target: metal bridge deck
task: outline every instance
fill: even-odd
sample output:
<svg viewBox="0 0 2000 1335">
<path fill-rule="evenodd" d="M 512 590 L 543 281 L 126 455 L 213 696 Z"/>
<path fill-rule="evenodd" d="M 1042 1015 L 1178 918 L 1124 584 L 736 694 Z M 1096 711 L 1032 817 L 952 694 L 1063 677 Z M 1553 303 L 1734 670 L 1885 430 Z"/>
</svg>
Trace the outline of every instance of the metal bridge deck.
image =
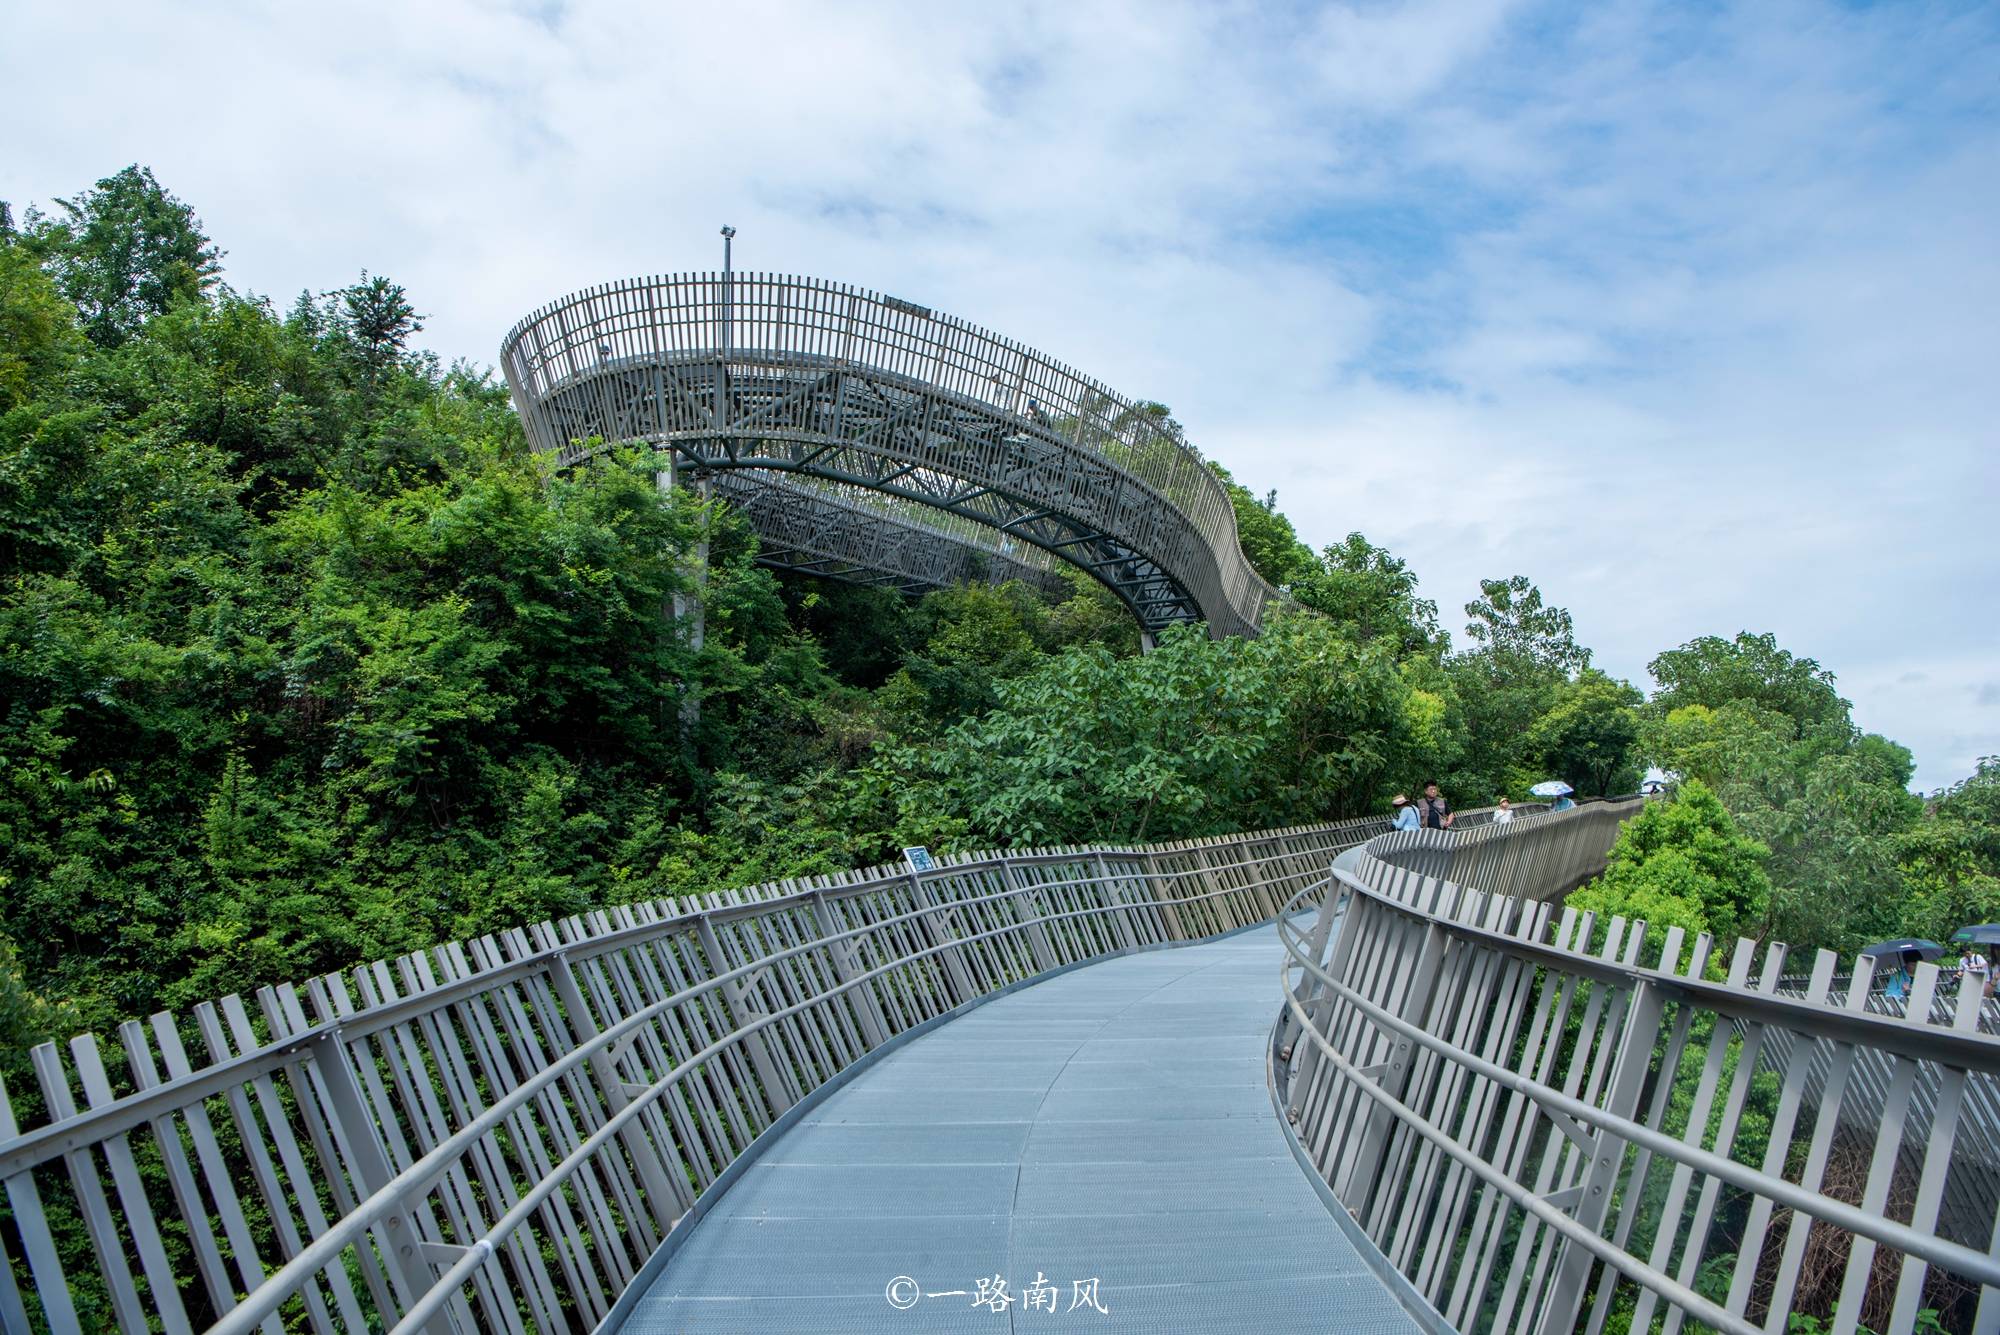
<svg viewBox="0 0 2000 1335">
<path fill-rule="evenodd" d="M 626 1333 L 923 1331 L 1231 1332 L 1339 1329 L 1346 1335 L 1418 1329 L 1333 1220 L 1290 1151 L 1268 1095 L 1264 1060 L 1276 1006 L 1280 946 L 1269 927 L 1207 944 L 1127 956 L 1075 970 L 992 1001 L 885 1056 L 784 1135 L 716 1202 L 633 1311 Z M 1012 1301 L 1003 1314 L 973 1304 L 980 1280 L 999 1275 Z M 923 1295 L 963 1289 L 964 1296 L 920 1297 L 905 1311 L 889 1304 L 887 1286 L 902 1275 Z M 1023 1309 L 1022 1293 L 1041 1274 L 1056 1290 L 1056 1311 Z M 1075 1302 L 1073 1283 L 1095 1277 L 1103 1313 Z"/>
</svg>

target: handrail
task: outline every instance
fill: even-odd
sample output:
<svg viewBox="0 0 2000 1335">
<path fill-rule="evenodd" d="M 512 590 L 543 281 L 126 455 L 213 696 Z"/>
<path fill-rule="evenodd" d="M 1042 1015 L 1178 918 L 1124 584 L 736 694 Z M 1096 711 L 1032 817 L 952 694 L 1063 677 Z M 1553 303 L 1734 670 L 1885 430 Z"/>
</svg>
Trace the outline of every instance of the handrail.
<svg viewBox="0 0 2000 1335">
<path fill-rule="evenodd" d="M 1739 1335 L 1759 1335 L 1759 1328 L 1742 1320 L 1575 1223 L 1566 1214 L 1453 1141 L 1449 1135 L 1381 1087 L 1311 1027 L 1310 1017 L 1295 997 L 1288 995 L 1285 1002 L 1292 1017 L 1305 1027 L 1306 1036 L 1338 1070 L 1427 1141 L 1455 1159 L 1483 1181 L 1505 1194 L 1520 1207 L 1631 1277 L 1673 1297 L 1678 1304 L 1715 1326 Z M 1288 953 L 1294 962 L 1303 959 L 1287 941 Z M 1289 967 L 1281 967 L 1281 977 L 1289 991 Z"/>
<path fill-rule="evenodd" d="M 163 1108 L 182 1105 L 281 1066 L 307 1048 L 325 1029 L 307 1028 L 257 1050 L 157 1086 L 132 1099 L 89 1109 L 75 1117 L 0 1141 L 0 1179 L 30 1169 L 84 1145 L 140 1126 Z M 409 1019 L 547 968 L 552 961 L 589 959 L 702 921 L 727 922 L 722 909 L 704 909 L 605 933 L 587 940 L 553 946 L 516 959 L 492 971 L 474 974 L 393 1000 L 331 1024 L 351 1041 L 406 1023 Z M 922 906 L 784 949 L 705 981 L 695 992 L 743 978 L 818 947 L 850 941 L 928 917 L 937 910 Z M 1078 853 L 986 856 L 915 875 L 935 879 L 943 872 L 983 872 L 1002 865 L 1029 866 L 1078 861 Z M 771 910 L 806 905 L 815 894 L 852 897 L 881 887 L 861 882 L 834 889 L 799 891 L 739 906 L 739 910 Z M 1005 890 L 951 901 L 950 908 L 960 908 L 1021 897 L 1023 890 Z M 1044 880 L 1031 888 L 1042 892 L 1090 886 L 1099 878 Z M 1153 879 L 1170 881 L 1202 874 L 1198 868 L 1151 873 Z M 1287 859 L 1282 853 L 1237 864 L 1255 866 Z M 1048 914 L 1041 922 L 1065 921 L 1078 913 Z"/>
<path fill-rule="evenodd" d="M 1797 1294 L 1809 1220 L 1854 1237 L 1834 1328 L 1852 1331 L 1870 1292 L 1870 1263 L 1877 1245 L 1902 1253 L 1899 1281 L 1879 1296 L 1891 1331 L 1912 1329 L 1930 1266 L 1985 1286 L 1980 1319 L 2000 1290 L 2000 1258 L 1939 1234 L 1938 1210 L 1968 1084 L 2000 1074 L 2000 1041 L 1972 1031 L 1978 1008 L 1962 996 L 1948 1027 L 1865 1014 L 1866 968 L 1844 1004 L 1777 995 L 1785 948 L 1773 945 L 1753 987 L 1751 942 L 1738 942 L 1725 985 L 1703 979 L 1713 945 L 1699 937 L 1682 969 L 1683 932 L 1667 932 L 1656 969 L 1638 963 L 1647 926 L 1594 917 L 1493 889 L 1516 880 L 1508 859 L 1574 884 L 1608 848 L 1615 825 L 1565 812 L 1493 830 L 1484 856 L 1467 856 L 1470 839 L 1381 837 L 1366 844 L 1354 872 L 1338 871 L 1310 935 L 1280 916 L 1285 1004 L 1277 1034 L 1279 1086 L 1303 1149 L 1337 1196 L 1447 1323 L 1567 1331 L 1589 1300 L 1588 1330 L 1600 1331 L 1625 1281 L 1635 1330 L 1663 1303 L 1669 1332 L 1690 1316 L 1727 1331 L 1778 1329 Z M 1857 1204 L 1821 1191 L 1849 1074 L 1876 1055 L 1893 1066 L 1881 1135 L 1868 1138 L 1869 1183 Z M 1761 1169 L 1728 1157 L 1760 1059 L 1783 1076 Z M 1934 1089 L 1930 1140 L 1914 1147 L 1900 1144 L 1912 1090 Z M 1697 1270 L 1715 1255 L 1731 1260 L 1728 1295 L 1721 1302 L 1692 1288 Z M 1749 1194 L 1740 1238 L 1722 1238 L 1723 1184 Z M 1918 1189 L 1909 1223 L 1885 1212 L 1890 1181 L 1906 1172 Z M 1700 1140 L 1664 1129 L 1673 1089 L 1692 1096 L 1687 1118 Z M 1774 1211 L 1793 1211 L 1775 1262 L 1767 1254 Z M 1707 1057 L 1691 1090 L 1681 1057 L 1705 1040 Z M 1823 999 L 1837 961 L 1820 951 L 1812 990 Z M 1914 990 L 1927 1017 L 1937 970 L 1924 965 Z M 1808 1068 L 1826 1083 L 1824 1108 L 1804 1103 Z M 1807 1140 L 1802 1181 L 1786 1179 L 1799 1136 Z M 1511 1235 L 1502 1225 L 1508 1206 L 1532 1220 Z M 1654 1168 L 1670 1175 L 1665 1196 L 1647 1194 Z M 1981 1226 L 1995 1231 L 1990 1199 Z M 1759 1303 L 1760 1274 L 1774 1287 Z M 1410 865 L 1418 844 L 1429 865 Z"/>
<path fill-rule="evenodd" d="M 948 859 L 934 868 L 876 868 L 712 900 L 693 913 L 643 906 L 451 946 L 354 971 L 358 1008 L 341 976 L 259 993 L 271 1037 L 258 1043 L 239 1002 L 196 1008 L 211 1065 L 186 1061 L 172 1016 L 120 1030 L 133 1087 L 114 1092 L 92 1036 L 34 1051 L 52 1121 L 17 1135 L 10 1119 L 0 1126 L 0 1171 L 21 1237 L 0 1236 L 0 1325 L 35 1301 L 39 1323 L 58 1333 L 84 1328 L 83 1301 L 123 1329 L 244 1331 L 302 1320 L 313 1328 L 562 1328 L 599 1321 L 642 1261 L 710 1185 L 799 1099 L 906 1032 L 1040 973 L 1131 949 L 1198 939 L 1268 919 L 1337 852 L 1384 827 L 1375 819 L 1143 847 L 1055 849 Z M 92 1274 L 56 1249 L 55 1213 L 79 1219 L 91 1240 Z M 176 1268 L 162 1244 L 162 1211 L 194 1255 Z"/>
<path fill-rule="evenodd" d="M 1812 1191 L 1668 1136 L 1632 1119 L 1611 1113 L 1458 1047 L 1398 1017 L 1340 981 L 1300 950 L 1307 938 L 1280 915 L 1277 924 L 1291 962 L 1382 1027 L 1504 1087 L 1518 1091 L 1541 1106 L 1614 1133 L 1618 1137 L 1778 1202 L 2000 1287 L 2000 1260 Z M 1654 970 L 1622 969 L 1629 984 L 1680 980 Z M 1345 872 L 1335 872 L 1336 878 L 1362 894 L 1401 909 Z M 1332 1056 L 1333 1048 L 1312 1028 L 1305 1035 Z M 1293 996 L 1289 1003 L 1302 1021 L 1304 1009 Z M 1582 1232 L 1565 1216 L 1566 1231 Z M 1364 1083 L 1379 1092 L 1380 1086 L 1370 1079 Z"/>
</svg>

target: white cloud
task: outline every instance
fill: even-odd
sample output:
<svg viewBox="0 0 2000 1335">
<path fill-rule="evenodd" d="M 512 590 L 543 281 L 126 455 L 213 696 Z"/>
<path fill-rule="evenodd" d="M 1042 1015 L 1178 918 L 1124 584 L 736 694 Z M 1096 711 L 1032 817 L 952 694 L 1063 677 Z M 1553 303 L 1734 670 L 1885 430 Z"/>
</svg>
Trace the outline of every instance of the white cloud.
<svg viewBox="0 0 2000 1335">
<path fill-rule="evenodd" d="M 0 78 L 35 123 L 0 155 L 0 199 L 49 201 L 135 160 L 151 164 L 227 248 L 230 280 L 277 297 L 345 284 L 364 266 L 407 284 L 441 353 L 490 361 L 507 326 L 550 297 L 615 276 L 717 265 L 717 225 L 739 226 L 738 264 L 861 282 L 950 311 L 1035 345 L 1132 394 L 1170 402 L 1203 449 L 1279 500 L 1315 544 L 1358 528 L 1407 557 L 1450 618 L 1483 576 L 1530 573 L 1611 668 L 1639 677 L 1653 653 L 1696 634 L 1768 629 L 1838 672 L 1862 722 L 1915 748 L 1923 784 L 1942 784 L 2000 745 L 2000 721 L 1982 699 L 1995 639 L 1978 610 L 1999 575 L 1992 320 L 2000 295 L 1990 222 L 2000 204 L 2000 146 L 1989 88 L 1997 22 L 1980 7 L 1847 10 L 1795 0 L 1722 12 L 1657 4 L 1241 6 L 1042 3 L 963 12 L 912 3 L 496 6 L 461 0 L 433 5 L 33 7 L 11 18 Z"/>
</svg>

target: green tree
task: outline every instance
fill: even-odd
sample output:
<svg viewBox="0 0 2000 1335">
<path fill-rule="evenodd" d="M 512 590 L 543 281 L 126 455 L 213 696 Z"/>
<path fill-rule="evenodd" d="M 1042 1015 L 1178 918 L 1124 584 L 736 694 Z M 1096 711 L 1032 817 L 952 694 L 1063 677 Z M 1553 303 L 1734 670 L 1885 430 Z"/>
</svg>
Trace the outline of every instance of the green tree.
<svg viewBox="0 0 2000 1335">
<path fill-rule="evenodd" d="M 364 362 L 374 373 L 402 354 L 410 337 L 424 327 L 407 298 L 405 289 L 380 275 L 372 277 L 364 271 L 360 281 L 338 293 L 346 329 L 359 347 Z"/>
<path fill-rule="evenodd" d="M 1464 743 L 1455 766 L 1442 775 L 1447 793 L 1464 802 L 1475 798 L 1485 802 L 1502 793 L 1517 794 L 1547 776 L 1544 740 L 1536 740 L 1536 724 L 1557 705 L 1558 695 L 1571 675 L 1588 667 L 1589 651 L 1575 644 L 1571 617 L 1565 609 L 1545 605 L 1540 590 L 1522 575 L 1505 580 L 1482 580 L 1482 598 L 1467 604 L 1469 650 L 1448 660 L 1448 671 L 1464 722 Z"/>
<path fill-rule="evenodd" d="M 1545 605 L 1540 590 L 1526 576 L 1517 575 L 1505 580 L 1481 580 L 1481 598 L 1465 605 L 1469 639 L 1513 675 L 1531 669 L 1553 676 L 1571 676 L 1590 666 L 1590 651 L 1574 643 L 1572 618 L 1566 609 Z"/>
<path fill-rule="evenodd" d="M 1637 689 L 1596 669 L 1585 669 L 1574 682 L 1565 682 L 1555 688 L 1553 703 L 1533 724 L 1527 736 L 1527 752 L 1539 757 L 1544 770 L 1584 793 L 1599 794 L 1631 790 L 1638 776 L 1631 762 L 1639 730 L 1639 707 L 1644 699 Z"/>
<path fill-rule="evenodd" d="M 65 301 L 26 247 L 0 240 L 0 416 L 27 401 L 38 388 L 56 383 L 66 368 L 77 360 L 80 340 L 72 307 Z"/>
<path fill-rule="evenodd" d="M 1775 887 L 1763 930 L 1796 945 L 1853 949 L 1879 934 L 1896 931 L 1906 900 L 1896 838 L 1919 814 L 1921 802 L 1906 790 L 1913 763 L 1905 747 L 1855 730 L 1832 677 L 1815 662 L 1779 649 L 1772 637 L 1742 634 L 1730 642 L 1709 636 L 1656 658 L 1651 670 L 1663 686 L 1644 711 L 1639 748 L 1646 759 L 1670 771 L 1701 780 L 1717 793 L 1744 830 L 1770 848 L 1768 871 Z"/>
<path fill-rule="evenodd" d="M 1729 640 L 1711 636 L 1696 639 L 1656 657 L 1647 668 L 1659 686 L 1653 701 L 1661 713 L 1693 704 L 1716 708 L 1731 702 L 1748 702 L 1789 717 L 1801 730 L 1825 723 L 1846 726 L 1850 705 L 1836 693 L 1834 677 L 1811 658 L 1797 658 L 1777 646 L 1774 635 L 1744 632 Z"/>
<path fill-rule="evenodd" d="M 1000 587 L 968 584 L 929 595 L 916 610 L 918 643 L 885 688 L 890 709 L 911 729 L 926 734 L 959 719 L 983 713 L 997 703 L 1000 684 L 1028 670 L 1039 658 L 1032 626 L 1036 613 L 1036 595 L 1019 585 Z"/>
<path fill-rule="evenodd" d="M 1959 927 L 2000 921 L 2000 757 L 1982 757 L 1973 775 L 1934 796 L 1923 815 L 1895 837 L 1894 848 L 1906 895 L 1894 930 L 1946 942 Z"/>
<path fill-rule="evenodd" d="M 1199 627 L 1173 627 L 1149 655 L 1119 660 L 1101 648 L 1069 649 L 999 688 L 999 706 L 948 731 L 932 752 L 905 752 L 893 762 L 926 775 L 925 800 L 959 815 L 970 837 L 1012 843 L 1173 838 L 1324 818 L 1372 808 L 1420 739 L 1421 713 L 1386 646 L 1362 643 L 1336 624 L 1308 613 L 1278 614 L 1256 640 L 1210 640 Z"/>
<path fill-rule="evenodd" d="M 1363 640 L 1386 639 L 1397 654 L 1440 658 L 1449 647 L 1449 637 L 1440 630 L 1436 602 L 1417 597 L 1418 580 L 1406 563 L 1354 531 L 1340 544 L 1326 547 L 1311 568 L 1292 579 L 1292 592 L 1298 602 L 1351 627 Z"/>
<path fill-rule="evenodd" d="M 176 301 L 201 299 L 217 281 L 222 253 L 207 239 L 192 209 L 160 186 L 149 169 L 134 165 L 98 182 L 93 189 L 72 199 L 56 201 L 63 217 L 52 220 L 31 209 L 26 219 L 28 244 L 45 261 L 63 293 L 81 312 L 83 331 L 100 346 L 113 347 L 132 337 L 147 320 L 165 313 Z"/>
<path fill-rule="evenodd" d="M 1602 876 L 1570 897 L 1570 904 L 1606 915 L 1620 914 L 1656 925 L 1680 925 L 1691 932 L 1708 931 L 1725 943 L 1737 935 L 1755 932 L 1762 923 L 1772 888 L 1763 866 L 1769 850 L 1740 832 L 1719 798 L 1697 779 L 1682 783 L 1670 801 L 1651 802 L 1622 828 Z"/>
</svg>

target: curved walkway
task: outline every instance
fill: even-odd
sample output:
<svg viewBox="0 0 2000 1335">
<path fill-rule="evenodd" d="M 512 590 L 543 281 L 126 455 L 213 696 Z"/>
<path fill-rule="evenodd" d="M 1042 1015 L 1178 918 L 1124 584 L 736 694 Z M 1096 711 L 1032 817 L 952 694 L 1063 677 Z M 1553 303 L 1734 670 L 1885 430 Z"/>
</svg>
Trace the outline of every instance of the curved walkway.
<svg viewBox="0 0 2000 1335">
<path fill-rule="evenodd" d="M 695 1227 L 623 1329 L 643 1335 L 689 1332 L 1077 1331 L 1096 1332 L 1339 1330 L 1345 1335 L 1418 1329 L 1337 1226 L 1289 1149 L 1267 1093 L 1265 1059 L 1277 1001 L 1279 944 L 1267 927 L 1211 943 L 1127 956 L 1072 971 L 986 1004 L 891 1053 L 827 1099 L 764 1154 Z M 1012 1302 L 1004 1315 L 972 1304 L 980 1280 L 999 1275 Z M 916 1295 L 965 1290 L 899 1310 L 885 1296 L 896 1276 L 911 1277 Z M 1054 1287 L 1057 1311 L 1024 1310 L 1020 1296 L 1040 1273 Z M 1096 1277 L 1102 1312 L 1074 1303 L 1073 1282 Z"/>
<path fill-rule="evenodd" d="M 892 518 L 917 505 L 981 526 L 985 536 L 927 544 L 946 576 L 963 555 L 943 556 L 946 545 L 1028 544 L 1075 566 L 1114 591 L 1148 633 L 1182 622 L 1205 621 L 1213 634 L 1256 634 L 1274 589 L 1257 574 L 1240 548 L 1232 500 L 1212 469 L 1169 422 L 1043 354 L 927 307 L 840 284 L 784 274 L 675 275 L 619 282 L 563 297 L 522 320 L 503 340 L 500 359 L 531 446 L 568 464 L 586 458 L 601 441 L 647 443 L 689 477 L 745 472 L 753 488 L 785 473 L 821 497 L 881 496 Z M 838 504 L 792 508 L 770 538 L 832 559 L 829 570 L 874 568 Z"/>
</svg>

